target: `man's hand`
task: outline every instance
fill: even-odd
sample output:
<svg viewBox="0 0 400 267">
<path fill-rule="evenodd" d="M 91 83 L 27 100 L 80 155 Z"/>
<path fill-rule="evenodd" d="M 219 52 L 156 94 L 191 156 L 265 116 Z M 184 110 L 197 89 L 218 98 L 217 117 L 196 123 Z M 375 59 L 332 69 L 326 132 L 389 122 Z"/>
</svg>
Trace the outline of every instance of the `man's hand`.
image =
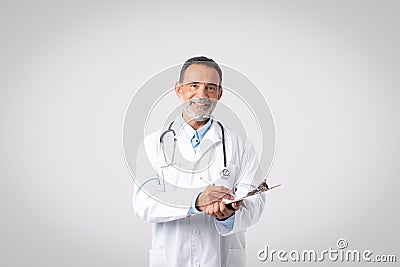
<svg viewBox="0 0 400 267">
<path fill-rule="evenodd" d="M 233 209 L 229 209 L 225 203 L 221 201 L 223 197 L 224 198 L 229 200 L 233 200 L 235 198 L 231 194 L 231 190 L 225 187 L 221 186 L 210 186 L 212 185 L 206 187 L 204 191 L 199 195 L 196 201 L 196 208 L 201 211 L 205 211 L 205 213 L 218 219 L 224 219 L 232 215 L 236 211 L 240 208 L 240 202 L 230 204 Z"/>
<path fill-rule="evenodd" d="M 228 200 L 234 199 L 234 197 L 230 195 L 231 191 L 231 190 L 225 187 L 221 186 L 213 186 L 211 185 L 206 187 L 204 191 L 199 195 L 196 201 L 196 208 L 201 211 L 204 211 L 209 205 L 214 203 L 215 202 L 220 202 L 223 198 L 230 199 Z"/>
<path fill-rule="evenodd" d="M 225 219 L 229 217 L 240 208 L 240 205 L 241 201 L 232 203 L 227 205 L 231 205 L 231 208 L 228 208 L 226 203 L 222 201 L 218 201 L 220 202 L 215 202 L 207 206 L 205 213 L 218 219 L 221 220 Z"/>
</svg>

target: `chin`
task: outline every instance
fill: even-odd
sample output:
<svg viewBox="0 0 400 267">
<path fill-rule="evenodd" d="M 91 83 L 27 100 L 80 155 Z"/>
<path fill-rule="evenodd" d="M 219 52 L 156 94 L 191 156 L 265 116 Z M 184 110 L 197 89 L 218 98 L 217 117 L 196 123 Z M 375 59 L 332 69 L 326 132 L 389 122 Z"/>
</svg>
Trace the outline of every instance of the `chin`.
<svg viewBox="0 0 400 267">
<path fill-rule="evenodd" d="M 209 119 L 211 117 L 207 116 L 197 116 L 199 117 L 194 117 L 193 120 L 197 122 L 203 122 Z"/>
<path fill-rule="evenodd" d="M 204 111 L 205 110 L 201 111 L 198 110 L 196 111 L 188 109 L 186 111 L 187 116 L 192 120 L 198 122 L 202 122 L 207 120 L 210 118 L 211 114 L 210 110 Z"/>
</svg>

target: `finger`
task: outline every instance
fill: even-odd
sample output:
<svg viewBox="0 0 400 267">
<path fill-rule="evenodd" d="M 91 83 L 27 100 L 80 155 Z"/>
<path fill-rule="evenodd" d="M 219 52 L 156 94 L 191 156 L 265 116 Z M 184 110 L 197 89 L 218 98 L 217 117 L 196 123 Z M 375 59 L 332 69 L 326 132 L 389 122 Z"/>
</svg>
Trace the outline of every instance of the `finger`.
<svg viewBox="0 0 400 267">
<path fill-rule="evenodd" d="M 233 212 L 234 211 L 229 210 L 225 203 L 224 202 L 220 202 L 220 210 L 223 215 L 224 218 L 230 216 Z"/>
<path fill-rule="evenodd" d="M 210 188 L 210 192 L 214 194 L 221 195 L 230 194 L 231 192 L 231 190 L 223 186 L 213 186 L 211 187 Z"/>
<path fill-rule="evenodd" d="M 210 196 L 214 198 L 220 199 L 225 198 L 229 199 L 234 198 L 234 196 L 228 192 L 227 193 L 223 192 L 219 192 L 213 191 L 214 192 L 210 192 L 209 195 Z"/>
<path fill-rule="evenodd" d="M 210 209 L 211 205 L 208 205 L 205 210 L 206 214 L 211 215 L 212 215 L 212 211 L 211 207 Z"/>
<path fill-rule="evenodd" d="M 220 204 L 221 203 L 215 202 L 213 206 L 213 213 L 219 218 L 223 216 L 223 214 L 220 210 Z"/>
<path fill-rule="evenodd" d="M 217 202 L 221 200 L 217 198 L 212 198 L 208 197 L 202 200 L 202 204 L 203 206 L 213 204 L 215 202 Z"/>
<path fill-rule="evenodd" d="M 215 195 L 228 194 L 232 193 L 231 190 L 223 186 L 212 186 L 210 185 L 206 187 L 205 188 L 203 192 L 203 193 L 207 195 Z"/>
<path fill-rule="evenodd" d="M 213 212 L 215 215 L 219 215 L 219 203 L 215 202 L 213 205 Z"/>
<path fill-rule="evenodd" d="M 208 212 L 207 214 L 211 216 L 216 218 L 217 216 L 214 212 L 214 204 L 209 204 L 207 210 L 208 208 Z"/>
<path fill-rule="evenodd" d="M 196 201 L 196 205 L 200 206 L 204 206 L 216 201 L 218 201 L 220 200 L 219 196 L 214 196 L 209 194 L 211 193 L 205 191 L 204 192 L 200 194 Z"/>
<path fill-rule="evenodd" d="M 209 204 L 215 202 L 219 202 L 224 198 L 231 200 L 233 198 L 229 195 L 223 194 L 211 194 L 203 198 L 201 202 L 205 204 Z"/>
<path fill-rule="evenodd" d="M 231 190 L 222 186 L 211 186 L 211 185 L 206 187 L 204 191 L 200 194 L 198 199 L 199 201 L 199 205 L 207 205 L 213 203 L 211 202 L 219 201 L 223 198 L 226 198 L 230 200 L 234 197 L 230 195 Z"/>
<path fill-rule="evenodd" d="M 211 191 L 216 192 L 225 193 L 225 194 L 229 193 L 230 190 L 231 192 L 231 189 L 224 187 L 226 186 L 218 185 L 213 185 L 215 186 L 210 186 Z"/>
<path fill-rule="evenodd" d="M 239 208 L 239 204 L 236 202 L 237 203 L 232 203 L 232 207 L 235 211 L 236 210 Z"/>
<path fill-rule="evenodd" d="M 233 200 L 236 198 L 232 195 L 228 194 L 229 195 L 225 195 L 224 198 L 229 200 Z"/>
<path fill-rule="evenodd" d="M 232 207 L 236 212 L 240 207 L 240 205 L 241 201 L 237 202 L 232 203 Z"/>
</svg>

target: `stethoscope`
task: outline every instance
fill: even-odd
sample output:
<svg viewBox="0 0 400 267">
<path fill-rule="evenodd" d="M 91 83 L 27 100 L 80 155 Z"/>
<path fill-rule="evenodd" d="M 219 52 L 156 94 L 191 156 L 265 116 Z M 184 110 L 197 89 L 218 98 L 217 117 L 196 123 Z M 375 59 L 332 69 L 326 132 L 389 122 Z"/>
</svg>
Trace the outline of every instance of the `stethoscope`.
<svg viewBox="0 0 400 267">
<path fill-rule="evenodd" d="M 176 133 L 174 129 L 172 127 L 175 121 L 172 121 L 169 126 L 168 129 L 163 132 L 160 136 L 160 145 L 161 145 L 165 160 L 167 163 L 167 157 L 165 153 L 164 146 L 164 141 L 163 141 L 166 134 L 171 133 L 172 133 L 174 138 L 173 141 L 173 149 L 172 153 L 171 162 L 166 164 L 168 165 L 164 166 L 167 167 L 173 165 L 176 147 L 176 143 L 177 141 L 176 137 Z M 224 166 L 222 170 L 221 168 L 220 175 L 221 179 L 225 179 L 229 178 L 230 174 L 230 172 L 228 168 L 227 169 L 226 158 L 226 154 L 225 137 L 225 133 L 223 125 L 218 121 L 216 121 L 220 126 L 221 127 L 222 139 L 223 159 Z"/>
</svg>

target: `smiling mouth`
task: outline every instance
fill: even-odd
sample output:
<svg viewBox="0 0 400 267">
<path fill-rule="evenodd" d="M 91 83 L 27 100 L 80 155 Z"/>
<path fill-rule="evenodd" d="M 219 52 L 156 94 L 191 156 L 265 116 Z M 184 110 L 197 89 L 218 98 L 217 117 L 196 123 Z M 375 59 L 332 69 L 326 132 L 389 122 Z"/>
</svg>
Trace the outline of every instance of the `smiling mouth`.
<svg viewBox="0 0 400 267">
<path fill-rule="evenodd" d="M 189 105 L 191 106 L 193 110 L 205 111 L 210 109 L 210 105 L 208 104 L 202 103 L 198 103 L 194 102 Z"/>
<path fill-rule="evenodd" d="M 202 103 L 191 102 L 193 103 L 190 103 L 198 106 L 210 106 L 210 104 Z"/>
<path fill-rule="evenodd" d="M 192 99 L 194 100 L 189 100 L 189 104 L 191 105 L 193 104 L 199 106 L 209 106 L 211 105 L 210 101 L 208 101 L 204 99 Z"/>
</svg>

